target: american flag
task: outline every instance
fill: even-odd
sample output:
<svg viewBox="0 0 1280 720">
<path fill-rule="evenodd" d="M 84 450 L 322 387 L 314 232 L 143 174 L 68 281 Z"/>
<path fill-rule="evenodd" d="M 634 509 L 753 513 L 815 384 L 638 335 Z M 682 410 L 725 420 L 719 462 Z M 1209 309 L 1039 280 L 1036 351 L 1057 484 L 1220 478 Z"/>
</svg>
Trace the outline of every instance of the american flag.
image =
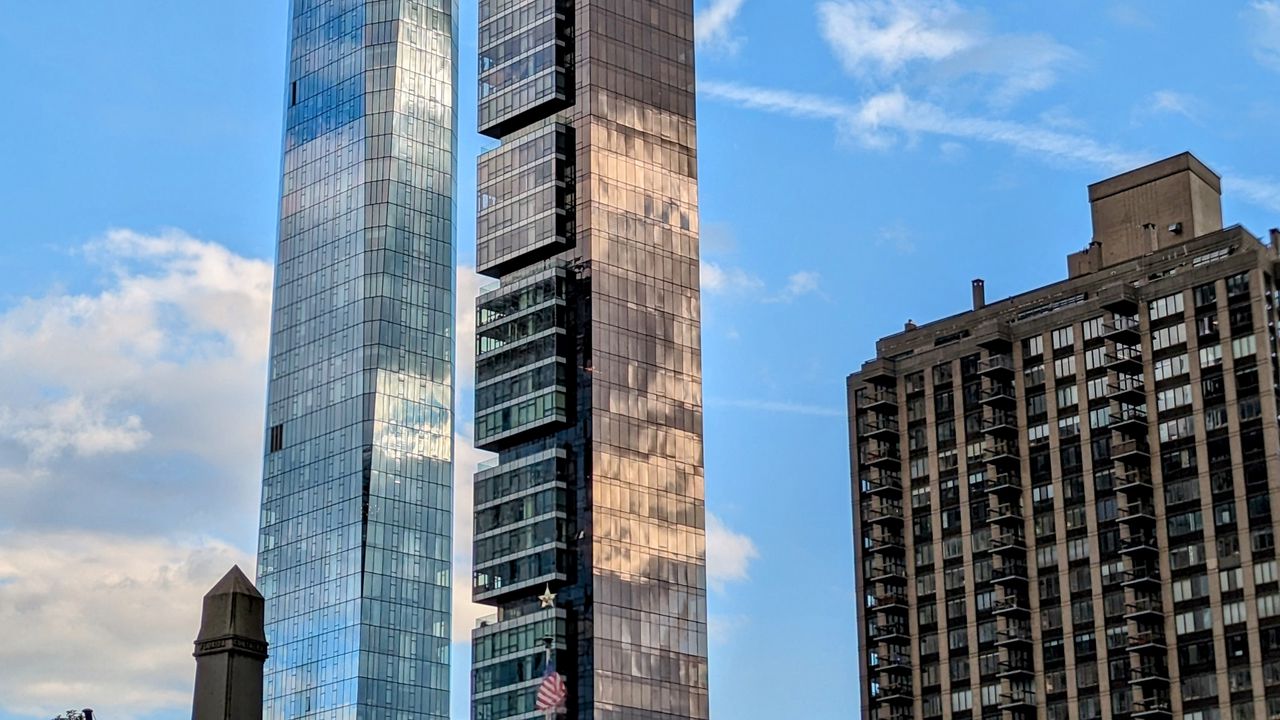
<svg viewBox="0 0 1280 720">
<path fill-rule="evenodd" d="M 563 677 L 555 669 L 554 658 L 548 658 L 542 682 L 538 689 L 535 708 L 550 715 L 554 713 L 561 713 L 565 711 L 564 704 L 567 696 L 567 692 Z"/>
</svg>

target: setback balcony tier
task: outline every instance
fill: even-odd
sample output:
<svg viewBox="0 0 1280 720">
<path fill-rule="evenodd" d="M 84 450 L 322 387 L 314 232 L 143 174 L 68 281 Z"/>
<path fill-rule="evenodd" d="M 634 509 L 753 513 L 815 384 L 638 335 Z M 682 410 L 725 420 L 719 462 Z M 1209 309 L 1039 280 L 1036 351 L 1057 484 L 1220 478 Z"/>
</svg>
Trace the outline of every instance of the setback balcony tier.
<svg viewBox="0 0 1280 720">
<path fill-rule="evenodd" d="M 1010 355 L 1004 354 L 994 354 L 979 363 L 978 371 L 980 376 L 987 377 L 1007 379 L 1014 377 L 1015 373 L 1015 368 L 1013 359 Z"/>
</svg>

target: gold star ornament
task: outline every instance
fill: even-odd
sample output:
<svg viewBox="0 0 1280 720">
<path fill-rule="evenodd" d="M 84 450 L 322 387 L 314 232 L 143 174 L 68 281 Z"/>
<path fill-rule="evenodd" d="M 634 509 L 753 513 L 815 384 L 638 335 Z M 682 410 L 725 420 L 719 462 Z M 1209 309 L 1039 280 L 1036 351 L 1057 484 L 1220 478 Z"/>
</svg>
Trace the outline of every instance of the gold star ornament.
<svg viewBox="0 0 1280 720">
<path fill-rule="evenodd" d="M 556 594 L 550 590 L 549 584 L 547 584 L 544 593 L 538 597 L 541 603 L 541 608 L 545 609 L 555 607 L 555 602 Z"/>
</svg>

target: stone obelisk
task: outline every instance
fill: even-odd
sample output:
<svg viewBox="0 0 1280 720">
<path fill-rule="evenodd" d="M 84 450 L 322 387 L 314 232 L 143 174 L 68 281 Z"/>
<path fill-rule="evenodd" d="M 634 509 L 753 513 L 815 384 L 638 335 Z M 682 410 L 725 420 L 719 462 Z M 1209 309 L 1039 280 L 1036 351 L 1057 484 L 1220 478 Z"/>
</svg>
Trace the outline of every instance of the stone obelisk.
<svg viewBox="0 0 1280 720">
<path fill-rule="evenodd" d="M 197 664 L 192 720 L 261 720 L 263 697 L 263 668 L 268 648 L 264 630 L 264 598 L 236 565 L 204 596 L 202 619 L 194 654 Z"/>
</svg>

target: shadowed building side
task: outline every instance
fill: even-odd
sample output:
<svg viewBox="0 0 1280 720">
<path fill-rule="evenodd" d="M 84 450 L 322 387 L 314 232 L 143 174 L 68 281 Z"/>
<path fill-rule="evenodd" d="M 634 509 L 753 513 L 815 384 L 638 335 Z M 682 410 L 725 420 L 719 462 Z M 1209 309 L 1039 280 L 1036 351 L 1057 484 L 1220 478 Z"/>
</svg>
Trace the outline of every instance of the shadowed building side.
<svg viewBox="0 0 1280 720">
<path fill-rule="evenodd" d="M 201 625 L 195 644 L 197 668 L 192 720 L 252 720 L 262 718 L 263 666 L 269 652 L 264 630 L 264 599 L 238 566 L 234 566 L 204 597 Z"/>
</svg>

